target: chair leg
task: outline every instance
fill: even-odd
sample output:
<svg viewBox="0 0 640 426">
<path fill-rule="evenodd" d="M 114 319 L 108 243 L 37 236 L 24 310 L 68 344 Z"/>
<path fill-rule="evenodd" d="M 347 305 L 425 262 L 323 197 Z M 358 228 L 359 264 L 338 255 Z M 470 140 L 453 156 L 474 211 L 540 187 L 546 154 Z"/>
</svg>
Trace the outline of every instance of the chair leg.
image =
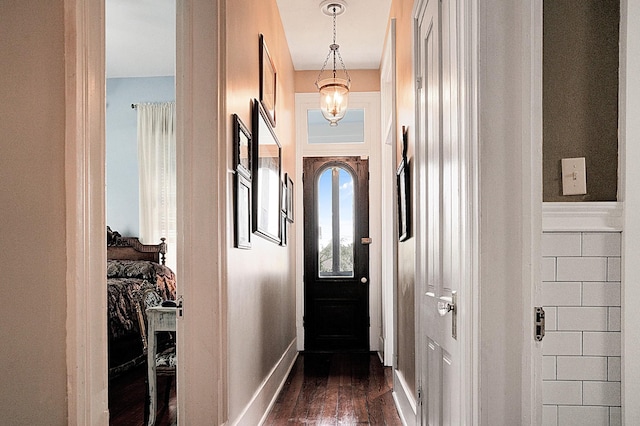
<svg viewBox="0 0 640 426">
<path fill-rule="evenodd" d="M 144 425 L 148 425 L 149 420 L 150 408 L 150 403 L 149 384 L 147 375 L 145 372 L 145 378 L 144 382 L 145 384 L 144 389 L 145 387 L 144 409 Z M 145 367 L 145 371 L 146 373 L 146 369 Z"/>
<path fill-rule="evenodd" d="M 168 409 L 169 403 L 170 395 L 173 382 L 173 376 L 166 376 L 168 377 L 166 383 L 164 399 L 165 401 L 165 407 L 167 407 Z"/>
</svg>

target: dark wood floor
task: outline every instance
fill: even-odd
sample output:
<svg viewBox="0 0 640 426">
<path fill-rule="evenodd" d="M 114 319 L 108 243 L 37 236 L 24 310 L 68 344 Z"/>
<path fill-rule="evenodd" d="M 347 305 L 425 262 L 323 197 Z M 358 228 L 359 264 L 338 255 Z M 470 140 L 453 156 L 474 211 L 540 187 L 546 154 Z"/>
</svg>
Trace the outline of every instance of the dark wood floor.
<svg viewBox="0 0 640 426">
<path fill-rule="evenodd" d="M 392 381 L 390 368 L 383 368 L 376 354 L 300 354 L 276 402 L 264 423 L 265 426 L 295 425 L 402 425 L 392 397 Z M 141 366 L 111 381 L 109 392 L 110 426 L 139 426 L 144 424 L 145 367 Z M 165 405 L 162 397 L 165 387 L 167 377 L 159 377 L 159 405 L 156 425 L 161 426 L 176 425 L 177 417 L 175 390 L 175 381 L 173 382 L 169 405 Z"/>
<path fill-rule="evenodd" d="M 301 354 L 295 364 L 283 388 L 264 425 L 401 425 L 392 395 L 392 381 L 390 368 L 383 368 L 376 354 Z"/>
<path fill-rule="evenodd" d="M 144 424 L 145 389 L 146 364 L 135 368 L 109 381 L 109 397 L 110 425 L 115 426 L 140 426 Z M 158 381 L 158 411 L 156 417 L 156 426 L 171 426 L 177 424 L 177 415 L 175 385 L 175 380 L 172 380 L 170 397 L 168 407 L 164 401 L 164 393 L 168 377 L 159 376 Z"/>
</svg>

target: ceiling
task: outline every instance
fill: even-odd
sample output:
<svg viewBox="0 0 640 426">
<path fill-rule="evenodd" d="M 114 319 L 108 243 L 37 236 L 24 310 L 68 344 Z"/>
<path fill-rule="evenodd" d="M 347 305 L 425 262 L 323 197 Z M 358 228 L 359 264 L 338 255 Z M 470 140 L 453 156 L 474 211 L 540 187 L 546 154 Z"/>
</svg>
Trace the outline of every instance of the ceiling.
<svg viewBox="0 0 640 426">
<path fill-rule="evenodd" d="M 133 77 L 174 75 L 176 42 L 175 25 L 176 8 L 174 0 L 106 0 L 106 35 L 107 77 Z M 340 45 L 340 52 L 347 69 L 379 69 L 391 0 L 345 0 L 346 6 L 344 13 L 337 17 L 336 43 Z M 324 14 L 320 8 L 321 0 L 277 0 L 295 70 L 319 70 L 328 54 L 333 35 L 332 17 Z"/>
</svg>

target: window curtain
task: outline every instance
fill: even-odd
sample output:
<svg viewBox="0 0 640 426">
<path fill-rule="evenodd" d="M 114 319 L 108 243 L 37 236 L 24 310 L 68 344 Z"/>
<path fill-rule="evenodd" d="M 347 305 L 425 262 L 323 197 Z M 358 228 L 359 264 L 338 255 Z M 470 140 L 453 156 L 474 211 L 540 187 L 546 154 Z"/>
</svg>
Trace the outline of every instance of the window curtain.
<svg viewBox="0 0 640 426">
<path fill-rule="evenodd" d="M 139 173 L 140 215 L 140 239 L 145 244 L 159 244 L 161 236 L 166 238 L 168 248 L 166 258 L 166 263 L 175 273 L 177 260 L 176 255 L 177 241 L 176 232 L 177 228 L 176 217 L 176 147 L 175 124 L 175 101 L 164 103 L 141 103 L 137 105 L 137 130 Z"/>
</svg>

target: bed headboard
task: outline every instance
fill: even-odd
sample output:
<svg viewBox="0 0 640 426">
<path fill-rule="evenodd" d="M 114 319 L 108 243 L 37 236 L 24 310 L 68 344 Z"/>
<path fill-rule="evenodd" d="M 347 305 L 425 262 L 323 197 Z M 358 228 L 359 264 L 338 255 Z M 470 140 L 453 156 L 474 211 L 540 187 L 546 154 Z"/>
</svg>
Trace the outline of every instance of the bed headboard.
<svg viewBox="0 0 640 426">
<path fill-rule="evenodd" d="M 150 245 L 142 244 L 137 237 L 122 237 L 117 231 L 113 231 L 107 225 L 107 259 L 112 260 L 144 260 L 165 264 L 165 255 L 167 250 L 167 246 L 165 242 L 166 238 L 161 238 L 161 243 L 156 245 Z"/>
</svg>

